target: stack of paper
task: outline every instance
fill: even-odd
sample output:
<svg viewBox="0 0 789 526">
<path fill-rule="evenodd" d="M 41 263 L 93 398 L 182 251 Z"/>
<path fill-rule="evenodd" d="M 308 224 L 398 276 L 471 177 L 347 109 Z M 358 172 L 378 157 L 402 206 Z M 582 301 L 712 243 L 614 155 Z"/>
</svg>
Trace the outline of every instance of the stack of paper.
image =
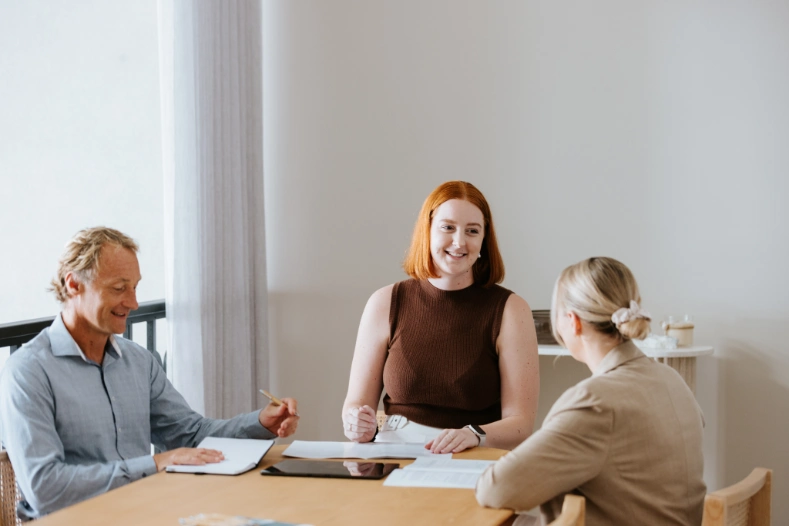
<svg viewBox="0 0 789 526">
<path fill-rule="evenodd" d="M 223 461 L 217 463 L 193 466 L 185 465 L 175 465 L 166 467 L 166 471 L 171 472 L 212 474 L 235 475 L 248 471 L 256 467 L 261 459 L 275 442 L 271 440 L 243 439 L 208 437 L 200 441 L 199 448 L 213 449 L 221 451 L 225 457 Z"/>
<path fill-rule="evenodd" d="M 417 487 L 474 489 L 478 478 L 486 468 L 494 462 L 485 460 L 454 460 L 450 458 L 417 458 L 415 462 L 402 469 L 395 470 L 389 475 L 384 483 L 384 486 Z"/>
<path fill-rule="evenodd" d="M 356 458 L 363 459 L 386 458 L 400 458 L 413 459 L 421 457 L 440 457 L 451 458 L 453 454 L 437 455 L 432 453 L 419 444 L 387 443 L 364 443 L 317 441 L 300 441 L 296 440 L 283 452 L 283 456 L 301 458 L 317 459 L 332 458 Z"/>
</svg>

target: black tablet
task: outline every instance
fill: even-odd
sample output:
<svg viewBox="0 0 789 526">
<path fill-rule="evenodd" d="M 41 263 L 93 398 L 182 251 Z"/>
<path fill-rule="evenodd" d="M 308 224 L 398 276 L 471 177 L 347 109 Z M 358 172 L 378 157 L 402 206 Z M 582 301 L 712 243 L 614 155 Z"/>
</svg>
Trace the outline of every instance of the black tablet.
<svg viewBox="0 0 789 526">
<path fill-rule="evenodd" d="M 400 466 L 396 463 L 344 461 L 298 460 L 285 460 L 262 470 L 260 475 L 275 476 L 326 477 L 331 478 L 372 479 L 381 479 Z"/>
</svg>

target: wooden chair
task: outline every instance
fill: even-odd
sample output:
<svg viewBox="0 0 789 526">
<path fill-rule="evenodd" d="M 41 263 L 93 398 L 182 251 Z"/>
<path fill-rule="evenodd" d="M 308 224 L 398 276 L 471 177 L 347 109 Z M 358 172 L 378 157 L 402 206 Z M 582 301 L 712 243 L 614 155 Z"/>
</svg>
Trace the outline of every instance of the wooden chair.
<svg viewBox="0 0 789 526">
<path fill-rule="evenodd" d="M 547 526 L 584 526 L 585 522 L 585 498 L 581 496 L 567 494 L 564 498 L 561 514 L 552 522 Z"/>
<path fill-rule="evenodd" d="M 384 411 L 380 410 L 378 410 L 376 415 L 377 419 L 377 424 L 379 432 L 382 428 L 386 420 L 387 416 Z"/>
<path fill-rule="evenodd" d="M 761 468 L 755 468 L 745 479 L 729 487 L 707 494 L 704 504 L 702 526 L 770 526 L 771 516 L 771 486 L 772 470 Z"/>
<path fill-rule="evenodd" d="M 14 472 L 5 449 L 0 450 L 0 526 L 18 526 L 22 523 L 17 517 L 16 510 L 16 506 L 21 497 L 17 487 Z"/>
</svg>

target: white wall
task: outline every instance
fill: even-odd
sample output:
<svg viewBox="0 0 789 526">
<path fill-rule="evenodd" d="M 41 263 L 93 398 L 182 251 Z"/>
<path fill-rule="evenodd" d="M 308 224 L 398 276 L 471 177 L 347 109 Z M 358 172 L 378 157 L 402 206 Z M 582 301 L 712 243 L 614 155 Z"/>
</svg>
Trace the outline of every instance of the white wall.
<svg viewBox="0 0 789 526">
<path fill-rule="evenodd" d="M 645 306 L 659 319 L 668 313 L 693 313 L 697 318 L 696 342 L 715 345 L 716 357 L 699 360 L 698 398 L 706 414 L 706 477 L 712 489 L 734 482 L 759 464 L 776 469 L 775 496 L 786 494 L 788 389 L 787 372 L 788 268 L 789 126 L 789 3 L 768 1 L 635 3 L 622 0 L 599 2 L 375 2 L 345 1 L 264 3 L 265 167 L 272 347 L 278 392 L 299 397 L 302 409 L 301 438 L 341 439 L 340 413 L 359 318 L 368 295 L 377 288 L 404 277 L 399 267 L 421 201 L 438 183 L 452 178 L 473 181 L 491 200 L 508 272 L 505 284 L 527 299 L 534 308 L 548 308 L 553 280 L 564 266 L 591 255 L 610 255 L 626 262 L 640 281 Z M 541 416 L 562 390 L 587 374 L 579 364 L 543 358 Z M 775 517 L 789 517 L 789 503 L 774 499 Z"/>
<path fill-rule="evenodd" d="M 138 288 L 138 300 L 145 301 L 164 298 L 163 216 L 156 0 L 140 2 L 107 1 L 30 0 L 22 2 L 0 2 L 0 224 L 0 275 L 4 276 L 4 286 L 0 295 L 0 324 L 53 315 L 60 310 L 53 296 L 45 291 L 56 268 L 57 260 L 70 237 L 81 228 L 105 224 L 121 230 L 135 238 L 141 246 L 140 261 L 143 279 Z"/>
</svg>

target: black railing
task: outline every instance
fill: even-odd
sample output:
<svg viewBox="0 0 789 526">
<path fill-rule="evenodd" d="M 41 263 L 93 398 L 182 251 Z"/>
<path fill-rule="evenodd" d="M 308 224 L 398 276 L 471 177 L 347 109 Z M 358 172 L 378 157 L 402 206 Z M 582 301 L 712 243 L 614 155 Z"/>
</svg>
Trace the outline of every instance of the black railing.
<svg viewBox="0 0 789 526">
<path fill-rule="evenodd" d="M 166 309 L 164 300 L 146 302 L 139 305 L 138 309 L 132 312 L 127 320 L 124 337 L 130 340 L 133 338 L 133 325 L 140 323 L 146 323 L 147 335 L 146 349 L 153 351 L 157 351 L 156 346 L 156 320 L 166 318 Z"/>
<path fill-rule="evenodd" d="M 132 339 L 133 333 L 133 325 L 146 322 L 147 334 L 147 343 L 146 348 L 158 356 L 156 341 L 156 321 L 166 318 L 165 300 L 156 300 L 140 304 L 138 309 L 131 312 L 126 322 L 125 338 Z M 54 320 L 54 316 L 45 318 L 5 324 L 0 324 L 0 348 L 10 347 L 10 353 L 15 352 L 18 348 L 32 339 L 44 329 L 50 326 Z"/>
<path fill-rule="evenodd" d="M 52 324 L 54 317 L 50 317 L 7 324 L 0 324 L 0 348 L 10 347 L 11 353 L 15 352 L 19 347 L 33 338 L 44 329 L 48 327 Z"/>
</svg>

